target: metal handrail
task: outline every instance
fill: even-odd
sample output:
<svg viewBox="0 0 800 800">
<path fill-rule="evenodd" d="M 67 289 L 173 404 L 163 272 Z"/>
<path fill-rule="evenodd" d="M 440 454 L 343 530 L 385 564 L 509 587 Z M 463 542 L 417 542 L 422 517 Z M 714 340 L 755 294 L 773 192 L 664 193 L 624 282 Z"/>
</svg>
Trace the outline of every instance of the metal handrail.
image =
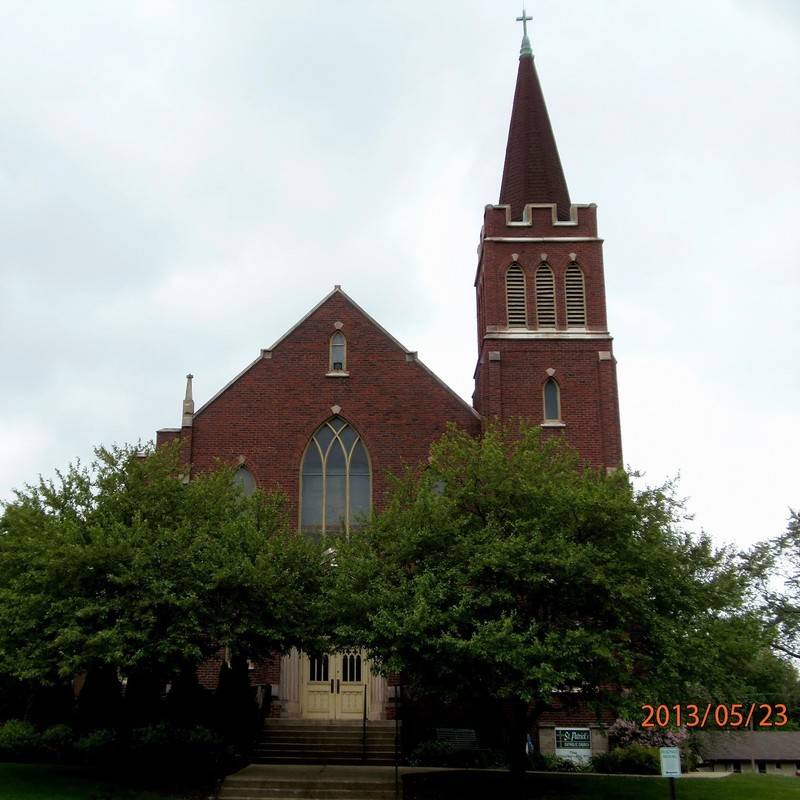
<svg viewBox="0 0 800 800">
<path fill-rule="evenodd" d="M 395 796 L 396 800 L 400 797 L 399 766 L 399 756 L 400 746 L 399 731 L 400 709 L 400 702 L 402 699 L 402 683 L 399 683 L 395 688 L 395 701 L 394 705 L 395 727 L 394 767 L 395 777 Z"/>
<path fill-rule="evenodd" d="M 367 684 L 364 685 L 363 704 L 362 735 L 362 761 L 366 762 L 367 731 Z"/>
</svg>

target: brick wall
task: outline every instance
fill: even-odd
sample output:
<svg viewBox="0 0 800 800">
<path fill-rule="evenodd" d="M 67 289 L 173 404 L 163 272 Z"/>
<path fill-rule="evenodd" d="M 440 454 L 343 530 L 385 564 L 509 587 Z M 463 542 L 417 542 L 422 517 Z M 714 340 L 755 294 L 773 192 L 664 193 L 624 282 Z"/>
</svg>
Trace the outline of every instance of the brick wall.
<svg viewBox="0 0 800 800">
<path fill-rule="evenodd" d="M 187 455 L 195 470 L 211 470 L 217 457 L 233 465 L 242 458 L 262 489 L 280 489 L 288 496 L 292 518 L 297 519 L 301 457 L 315 429 L 333 415 L 332 406 L 340 406 L 340 414 L 358 431 L 369 453 L 373 477 L 373 505 L 379 508 L 388 487 L 387 473 L 400 474 L 404 467 L 426 461 L 431 442 L 442 434 L 451 420 L 477 436 L 481 422 L 468 406 L 445 387 L 341 293 L 336 291 L 289 335 L 195 416 L 192 429 L 183 428 L 182 438 L 191 430 L 191 448 Z M 329 377 L 329 342 L 336 322 L 342 322 L 341 332 L 347 337 L 347 377 Z M 175 436 L 171 431 L 159 436 L 159 443 Z"/>
<path fill-rule="evenodd" d="M 543 420 L 543 386 L 550 368 L 560 387 L 563 428 L 545 428 L 545 436 L 564 435 L 587 461 L 597 466 L 617 467 L 622 464 L 622 456 L 615 361 L 611 338 L 607 330 L 602 242 L 597 236 L 595 206 L 573 207 L 573 223 L 554 222 L 552 207 L 530 207 L 527 222 L 510 223 L 505 206 L 487 206 L 485 213 L 476 283 L 479 352 L 473 403 L 482 416 L 508 421 L 520 418 L 539 425 Z M 584 277 L 586 304 L 586 328 L 566 328 L 565 271 L 574 258 L 580 266 Z M 526 281 L 527 328 L 508 328 L 506 302 L 506 271 L 515 260 L 522 268 Z M 555 275 L 556 328 L 538 328 L 536 314 L 535 273 L 544 258 Z"/>
</svg>

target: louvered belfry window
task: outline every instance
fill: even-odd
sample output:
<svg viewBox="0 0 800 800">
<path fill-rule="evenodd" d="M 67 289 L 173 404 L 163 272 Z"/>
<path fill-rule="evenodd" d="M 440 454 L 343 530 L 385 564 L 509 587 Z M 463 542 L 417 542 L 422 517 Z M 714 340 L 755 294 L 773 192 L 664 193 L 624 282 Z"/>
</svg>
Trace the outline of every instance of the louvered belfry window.
<svg viewBox="0 0 800 800">
<path fill-rule="evenodd" d="M 568 327 L 586 327 L 586 310 L 584 277 L 580 267 L 577 263 L 573 262 L 567 267 L 565 279 L 566 313 Z"/>
<path fill-rule="evenodd" d="M 525 292 L 525 279 L 523 271 L 519 264 L 513 263 L 506 272 L 506 294 L 508 327 L 527 327 L 527 316 Z"/>
<path fill-rule="evenodd" d="M 535 279 L 536 297 L 537 323 L 539 327 L 555 327 L 556 323 L 555 302 L 555 284 L 553 271 L 548 264 L 542 263 L 537 270 Z"/>
</svg>

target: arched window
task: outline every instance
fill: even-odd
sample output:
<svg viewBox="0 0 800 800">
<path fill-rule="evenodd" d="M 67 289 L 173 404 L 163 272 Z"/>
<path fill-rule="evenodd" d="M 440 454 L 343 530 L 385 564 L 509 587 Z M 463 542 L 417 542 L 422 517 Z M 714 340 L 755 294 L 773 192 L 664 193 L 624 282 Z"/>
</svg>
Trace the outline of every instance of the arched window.
<svg viewBox="0 0 800 800">
<path fill-rule="evenodd" d="M 367 451 L 357 432 L 344 420 L 337 416 L 324 423 L 312 436 L 302 460 L 301 475 L 301 529 L 309 535 L 346 534 L 370 512 L 371 502 L 371 470 Z"/>
<path fill-rule="evenodd" d="M 545 422 L 561 422 L 560 395 L 560 390 L 557 381 L 551 377 L 545 383 L 543 389 L 544 415 Z"/>
<path fill-rule="evenodd" d="M 535 277 L 537 323 L 538 327 L 555 327 L 556 323 L 555 302 L 555 285 L 553 272 L 549 264 L 543 263 L 538 267 Z"/>
<path fill-rule="evenodd" d="M 362 678 L 362 662 L 361 653 L 347 651 L 342 654 L 342 682 L 361 682 Z"/>
<path fill-rule="evenodd" d="M 234 483 L 240 487 L 245 496 L 249 496 L 253 494 L 257 488 L 255 479 L 251 472 L 244 466 L 239 466 L 234 473 L 233 478 Z"/>
<path fill-rule="evenodd" d="M 525 279 L 523 271 L 519 264 L 513 263 L 506 272 L 506 286 L 507 318 L 509 327 L 527 327 L 527 316 L 525 290 Z"/>
<path fill-rule="evenodd" d="M 336 331 L 331 337 L 330 342 L 330 353 L 329 370 L 335 372 L 341 372 L 346 371 L 347 367 L 346 360 L 346 338 L 340 331 Z"/>
<path fill-rule="evenodd" d="M 585 327 L 586 321 L 585 286 L 583 273 L 580 267 L 576 262 L 571 262 L 567 268 L 565 278 L 566 311 L 567 327 Z"/>
</svg>

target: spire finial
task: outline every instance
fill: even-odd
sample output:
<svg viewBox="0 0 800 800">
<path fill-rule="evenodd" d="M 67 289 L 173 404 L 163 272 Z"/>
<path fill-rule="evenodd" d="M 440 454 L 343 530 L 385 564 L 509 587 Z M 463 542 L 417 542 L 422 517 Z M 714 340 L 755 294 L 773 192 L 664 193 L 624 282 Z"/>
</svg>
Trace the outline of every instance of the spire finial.
<svg viewBox="0 0 800 800">
<path fill-rule="evenodd" d="M 191 373 L 186 375 L 186 386 L 185 397 L 183 403 L 183 413 L 182 424 L 184 427 L 193 425 L 194 405 L 192 390 L 192 382 L 193 376 Z"/>
<path fill-rule="evenodd" d="M 527 22 L 532 21 L 532 17 L 527 15 L 523 5 L 522 16 L 516 18 L 516 21 L 521 21 L 523 24 L 523 37 L 520 52 L 520 57 L 531 56 L 533 55 L 531 46 L 527 31 Z"/>
</svg>

